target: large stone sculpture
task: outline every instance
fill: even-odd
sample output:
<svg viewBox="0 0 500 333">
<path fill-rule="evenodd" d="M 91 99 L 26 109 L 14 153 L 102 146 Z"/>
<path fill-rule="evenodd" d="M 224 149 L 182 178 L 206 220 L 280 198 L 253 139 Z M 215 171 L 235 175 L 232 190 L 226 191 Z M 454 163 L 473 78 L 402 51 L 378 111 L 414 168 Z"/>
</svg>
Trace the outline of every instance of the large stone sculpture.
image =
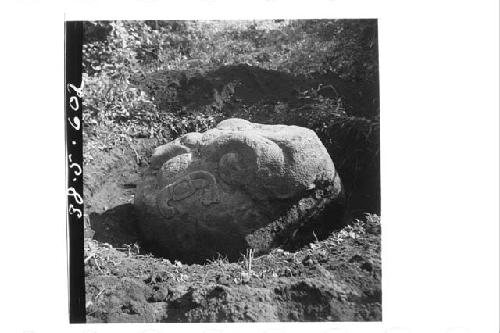
<svg viewBox="0 0 500 333">
<path fill-rule="evenodd" d="M 151 159 L 150 167 L 136 192 L 135 203 L 139 213 L 140 228 L 146 242 L 159 253 L 169 257 L 176 257 L 193 262 L 215 257 L 219 253 L 235 260 L 248 246 L 262 252 L 277 244 L 299 227 L 301 218 L 311 212 L 323 209 L 328 203 L 341 197 L 341 182 L 330 156 L 315 133 L 308 129 L 295 126 L 254 124 L 240 119 L 230 119 L 220 122 L 217 127 L 204 133 L 189 133 L 165 145 L 156 148 Z"/>
</svg>

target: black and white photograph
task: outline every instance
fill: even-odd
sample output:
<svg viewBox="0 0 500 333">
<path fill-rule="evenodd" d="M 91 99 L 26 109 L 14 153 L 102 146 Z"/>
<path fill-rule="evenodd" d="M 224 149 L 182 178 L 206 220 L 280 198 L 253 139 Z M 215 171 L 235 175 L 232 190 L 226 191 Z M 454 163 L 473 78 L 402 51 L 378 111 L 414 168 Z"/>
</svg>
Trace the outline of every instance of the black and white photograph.
<svg viewBox="0 0 500 333">
<path fill-rule="evenodd" d="M 382 321 L 380 175 L 380 148 L 378 39 L 376 19 L 294 19 L 209 21 L 128 20 L 69 22 L 82 25 L 82 86 L 77 89 L 82 100 L 83 162 L 85 321 L 89 323 L 148 322 Z"/>
<path fill-rule="evenodd" d="M 0 3 L 2 114 L 0 125 L 2 192 L 0 219 L 2 226 L 0 332 L 29 333 L 157 333 L 168 332 L 231 333 L 498 333 L 500 328 L 500 2 L 485 0 L 200 0 L 6 1 Z"/>
</svg>

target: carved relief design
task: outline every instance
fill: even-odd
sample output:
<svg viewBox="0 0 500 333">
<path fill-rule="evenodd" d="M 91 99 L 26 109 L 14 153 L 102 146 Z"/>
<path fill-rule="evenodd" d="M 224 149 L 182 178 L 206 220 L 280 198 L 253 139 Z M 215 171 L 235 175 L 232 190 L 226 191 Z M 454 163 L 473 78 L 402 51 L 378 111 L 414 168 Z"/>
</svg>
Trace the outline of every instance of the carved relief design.
<svg viewBox="0 0 500 333">
<path fill-rule="evenodd" d="M 170 184 L 164 187 L 157 196 L 157 206 L 164 217 L 169 218 L 173 217 L 176 213 L 176 209 L 172 206 L 169 205 L 170 201 L 181 201 L 191 196 L 195 193 L 201 190 L 204 190 L 201 200 L 201 204 L 208 205 L 212 203 L 219 202 L 219 199 L 216 190 L 216 178 L 210 172 L 204 171 L 194 171 Z"/>
</svg>

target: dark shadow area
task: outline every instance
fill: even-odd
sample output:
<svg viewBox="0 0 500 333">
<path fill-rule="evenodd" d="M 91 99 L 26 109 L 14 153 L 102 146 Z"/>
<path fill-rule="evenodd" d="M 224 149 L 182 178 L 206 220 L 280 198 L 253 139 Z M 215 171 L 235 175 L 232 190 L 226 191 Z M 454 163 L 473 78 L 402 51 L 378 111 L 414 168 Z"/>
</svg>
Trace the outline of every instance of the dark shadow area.
<svg viewBox="0 0 500 333">
<path fill-rule="evenodd" d="M 250 66 L 243 64 L 229 66 L 222 66 L 215 70 L 203 74 L 199 74 L 186 81 L 185 85 L 181 86 L 182 91 L 180 95 L 180 100 L 183 105 L 192 105 L 203 106 L 212 104 L 213 102 L 226 103 L 228 102 L 243 105 L 251 105 L 264 102 L 269 103 L 274 103 L 279 101 L 286 102 L 296 102 L 298 99 L 298 92 L 313 86 L 316 83 L 302 76 L 297 76 L 287 73 Z"/>
<path fill-rule="evenodd" d="M 262 248 L 257 254 L 264 254 L 273 248 L 280 247 L 292 251 L 297 250 L 311 242 L 326 239 L 332 231 L 338 230 L 346 224 L 344 206 L 337 201 L 325 203 L 321 203 L 314 209 L 302 209 L 299 202 L 291 206 L 287 213 L 268 225 L 263 227 L 244 237 L 238 229 L 235 223 L 235 231 L 228 231 L 227 227 L 219 234 L 202 230 L 191 230 L 187 225 L 175 226 L 165 233 L 165 242 L 179 245 L 168 249 L 153 242 L 146 242 L 139 229 L 139 215 L 135 208 L 132 204 L 119 205 L 100 214 L 90 213 L 90 226 L 95 233 L 93 237 L 97 241 L 109 244 L 116 248 L 125 248 L 129 245 L 135 244 L 139 245 L 141 254 L 150 253 L 156 256 L 168 259 L 172 261 L 178 260 L 187 264 L 203 264 L 220 256 L 225 257 L 231 262 L 236 262 L 241 259 L 246 249 L 250 248 L 249 242 Z M 182 247 L 183 240 L 191 244 L 196 243 L 200 245 L 195 248 L 191 247 L 187 250 Z"/>
<path fill-rule="evenodd" d="M 231 237 L 239 233 L 226 230 L 219 235 L 212 233 L 203 232 L 203 230 L 192 230 L 186 225 L 179 225 L 165 233 L 165 240 L 179 245 L 166 250 L 164 245 L 162 248 L 153 242 L 146 242 L 139 228 L 139 215 L 133 204 L 123 204 L 110 209 L 101 214 L 95 213 L 90 213 L 90 226 L 94 233 L 92 238 L 100 242 L 109 244 L 116 248 L 126 249 L 127 245 L 138 244 L 141 254 L 150 253 L 156 256 L 168 259 L 172 261 L 178 260 L 184 263 L 191 264 L 202 264 L 206 263 L 207 259 L 214 259 L 220 254 L 228 258 L 229 261 L 235 262 L 241 258 L 241 254 L 248 248 L 248 245 L 243 237 L 239 236 Z M 183 249 L 181 245 L 183 241 L 191 243 L 196 242 L 200 245 L 195 250 L 187 251 Z M 214 252 L 207 249 L 218 249 Z"/>
<path fill-rule="evenodd" d="M 173 223 L 169 224 L 155 216 L 154 220 L 150 220 L 144 224 L 142 232 L 145 236 L 143 239 L 143 248 L 156 256 L 168 259 L 173 262 L 177 260 L 183 263 L 190 264 L 205 264 L 209 260 L 213 260 L 220 256 L 227 258 L 231 262 L 236 262 L 241 259 L 241 255 L 249 247 L 239 229 L 237 224 L 226 223 L 224 229 L 218 229 L 213 227 L 208 229 L 195 223 L 190 223 L 188 219 L 183 223 Z M 157 234 L 161 231 L 161 235 Z"/>
<path fill-rule="evenodd" d="M 373 213 L 380 215 L 381 201 L 380 156 L 380 125 L 378 120 L 373 120 L 362 118 L 353 118 L 346 121 L 342 121 L 334 122 L 329 126 L 321 130 L 317 133 L 330 154 L 341 177 L 346 195 L 346 206 L 348 211 L 361 211 Z"/>
<path fill-rule="evenodd" d="M 339 230 L 347 224 L 345 207 L 337 202 L 333 202 L 325 206 L 326 207 L 321 211 L 304 217 L 298 227 L 293 228 L 290 236 L 282 240 L 282 248 L 289 251 L 296 251 L 312 242 L 325 240 L 333 232 Z"/>
<path fill-rule="evenodd" d="M 137 225 L 137 215 L 134 206 L 131 204 L 123 204 L 110 209 L 101 214 L 95 213 L 90 213 L 90 225 L 93 231 L 95 232 L 93 238 L 100 242 L 107 243 L 117 248 L 136 243 L 140 243 L 141 237 Z"/>
<path fill-rule="evenodd" d="M 260 104 L 271 105 L 278 103 L 287 103 L 295 107 L 309 101 L 301 100 L 300 92 L 317 88 L 320 81 L 299 75 L 242 64 L 237 65 L 221 66 L 214 70 L 196 69 L 161 71 L 153 73 L 132 76 L 130 81 L 133 86 L 138 87 L 154 98 L 155 105 L 163 112 L 170 112 L 184 116 L 192 114 L 221 114 L 225 117 L 236 117 L 239 110 Z"/>
<path fill-rule="evenodd" d="M 330 185 L 317 185 L 316 189 L 307 192 L 288 207 L 281 216 L 277 217 L 273 222 L 257 230 L 247 237 L 247 239 L 252 239 L 252 242 L 258 244 L 258 248 L 265 249 L 257 254 L 262 254 L 267 252 L 274 248 L 281 248 L 290 251 L 296 251 L 312 242 L 324 240 L 334 231 L 339 230 L 351 221 L 346 218 L 350 215 L 345 212 L 345 195 L 336 196 L 334 187 Z"/>
<path fill-rule="evenodd" d="M 195 69 L 163 71 L 132 77 L 131 83 L 153 96 L 159 109 L 168 112 L 188 113 L 193 112 L 222 112 L 226 116 L 234 116 L 233 112 L 246 107 L 265 104 L 287 103 L 288 107 L 299 107 L 312 103 L 315 98 L 327 98 L 336 102 L 341 99 L 343 109 L 351 116 L 372 118 L 379 114 L 379 89 L 378 76 L 369 80 L 351 80 L 343 79 L 332 73 L 304 75 L 299 75 L 242 64 L 222 66 L 214 70 Z"/>
</svg>

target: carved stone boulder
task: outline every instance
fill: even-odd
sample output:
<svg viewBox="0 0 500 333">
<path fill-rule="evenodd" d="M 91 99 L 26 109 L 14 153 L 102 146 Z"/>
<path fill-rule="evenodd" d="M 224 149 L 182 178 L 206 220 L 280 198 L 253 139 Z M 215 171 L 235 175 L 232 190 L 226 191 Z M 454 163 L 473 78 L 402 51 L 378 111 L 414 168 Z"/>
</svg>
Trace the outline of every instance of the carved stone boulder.
<svg viewBox="0 0 500 333">
<path fill-rule="evenodd" d="M 328 152 L 314 132 L 305 128 L 294 126 L 258 124 L 239 119 L 229 119 L 219 123 L 217 127 L 202 133 L 190 133 L 155 149 L 149 168 L 136 190 L 135 205 L 139 213 L 140 230 L 146 243 L 158 253 L 170 258 L 178 258 L 188 262 L 200 262 L 206 259 L 216 257 L 219 253 L 233 260 L 238 258 L 247 248 L 253 248 L 258 253 L 287 242 L 289 237 L 294 237 L 306 222 L 321 214 L 332 201 L 340 202 L 342 195 L 342 185 Z"/>
</svg>

